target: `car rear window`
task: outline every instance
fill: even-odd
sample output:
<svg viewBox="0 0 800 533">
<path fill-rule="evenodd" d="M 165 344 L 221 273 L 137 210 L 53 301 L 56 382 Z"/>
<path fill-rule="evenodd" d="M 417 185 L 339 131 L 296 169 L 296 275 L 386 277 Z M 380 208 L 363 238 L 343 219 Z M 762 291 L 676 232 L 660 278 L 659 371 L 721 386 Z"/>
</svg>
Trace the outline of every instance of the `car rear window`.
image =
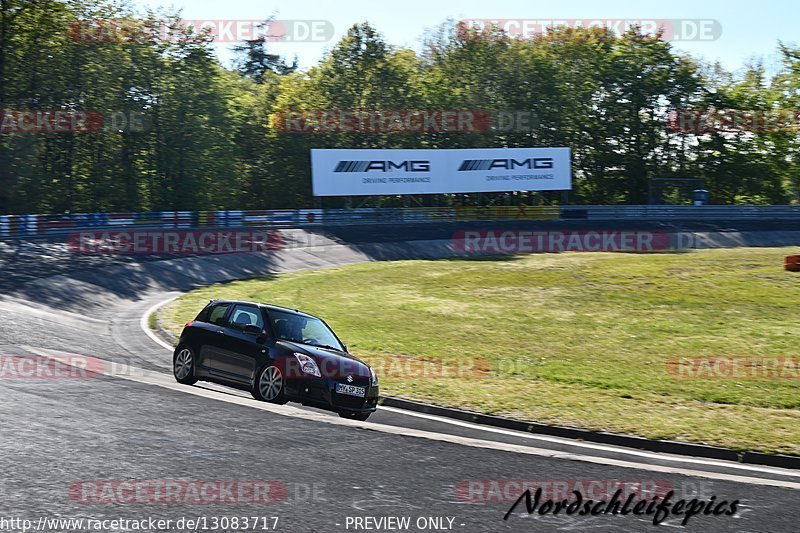
<svg viewBox="0 0 800 533">
<path fill-rule="evenodd" d="M 209 314 L 213 304 L 209 304 L 205 307 L 204 307 L 202 311 L 196 316 L 195 321 L 203 322 L 207 322 L 209 318 Z"/>
</svg>

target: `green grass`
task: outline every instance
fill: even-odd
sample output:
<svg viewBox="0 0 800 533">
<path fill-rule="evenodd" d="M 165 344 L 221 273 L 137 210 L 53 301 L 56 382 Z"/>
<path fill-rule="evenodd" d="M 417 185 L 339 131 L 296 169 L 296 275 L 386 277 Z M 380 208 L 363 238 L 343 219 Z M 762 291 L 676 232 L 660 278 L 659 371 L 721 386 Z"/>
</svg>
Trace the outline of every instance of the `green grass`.
<svg viewBox="0 0 800 533">
<path fill-rule="evenodd" d="M 541 422 L 771 452 L 800 454 L 800 379 L 677 379 L 667 371 L 667 360 L 676 356 L 707 356 L 798 355 L 800 275 L 782 270 L 783 255 L 798 252 L 797 248 L 697 250 L 693 253 L 644 255 L 599 253 L 540 254 L 496 259 L 382 262 L 281 275 L 269 280 L 249 280 L 200 289 L 177 300 L 162 310 L 159 319 L 176 333 L 213 297 L 254 300 L 298 308 L 323 317 L 358 356 L 388 371 L 381 377 L 382 393 Z M 469 360 L 477 371 L 454 377 L 404 377 L 402 369 L 423 360 L 444 362 L 448 368 Z"/>
</svg>

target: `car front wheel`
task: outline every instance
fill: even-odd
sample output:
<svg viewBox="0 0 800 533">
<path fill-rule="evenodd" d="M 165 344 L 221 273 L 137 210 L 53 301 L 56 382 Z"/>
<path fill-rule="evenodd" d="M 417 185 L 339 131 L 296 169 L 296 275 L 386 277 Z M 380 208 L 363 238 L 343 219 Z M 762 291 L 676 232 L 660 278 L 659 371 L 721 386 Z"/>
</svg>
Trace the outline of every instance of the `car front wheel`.
<svg viewBox="0 0 800 533">
<path fill-rule="evenodd" d="M 173 362 L 173 370 L 176 381 L 182 384 L 188 385 L 192 385 L 198 381 L 195 376 L 194 367 L 195 358 L 192 350 L 187 346 L 181 346 L 176 351 Z"/>
<path fill-rule="evenodd" d="M 258 374 L 252 390 L 253 397 L 258 400 L 278 404 L 285 404 L 287 401 L 284 390 L 285 382 L 284 378 L 279 368 L 273 365 L 268 365 L 261 370 Z"/>
</svg>

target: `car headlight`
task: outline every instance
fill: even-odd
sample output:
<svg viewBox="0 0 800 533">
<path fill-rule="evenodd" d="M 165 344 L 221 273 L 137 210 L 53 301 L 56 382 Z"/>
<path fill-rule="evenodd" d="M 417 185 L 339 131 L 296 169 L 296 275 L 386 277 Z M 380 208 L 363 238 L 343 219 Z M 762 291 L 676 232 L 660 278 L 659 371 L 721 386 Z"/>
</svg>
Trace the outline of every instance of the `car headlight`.
<svg viewBox="0 0 800 533">
<path fill-rule="evenodd" d="M 307 355 L 298 353 L 293 353 L 299 363 L 302 373 L 318 377 L 321 377 L 321 373 L 318 366 L 314 360 Z"/>
<path fill-rule="evenodd" d="M 371 379 L 371 386 L 376 387 L 378 386 L 378 379 L 377 375 L 374 370 L 370 367 Z"/>
</svg>

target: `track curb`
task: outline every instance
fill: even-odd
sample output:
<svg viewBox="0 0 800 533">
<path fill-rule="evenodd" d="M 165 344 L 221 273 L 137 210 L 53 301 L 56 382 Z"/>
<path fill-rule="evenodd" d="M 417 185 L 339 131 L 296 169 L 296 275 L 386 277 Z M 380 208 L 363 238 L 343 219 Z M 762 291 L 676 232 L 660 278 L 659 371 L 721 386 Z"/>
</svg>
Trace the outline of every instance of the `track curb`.
<svg viewBox="0 0 800 533">
<path fill-rule="evenodd" d="M 742 451 L 719 447 L 682 442 L 657 440 L 634 436 L 555 426 L 479 413 L 460 409 L 443 407 L 395 397 L 382 397 L 378 403 L 381 405 L 484 425 L 523 432 L 541 434 L 642 450 L 688 456 L 723 460 L 748 464 L 794 469 L 800 469 L 800 457 L 778 454 L 774 455 L 751 451 Z"/>
</svg>

